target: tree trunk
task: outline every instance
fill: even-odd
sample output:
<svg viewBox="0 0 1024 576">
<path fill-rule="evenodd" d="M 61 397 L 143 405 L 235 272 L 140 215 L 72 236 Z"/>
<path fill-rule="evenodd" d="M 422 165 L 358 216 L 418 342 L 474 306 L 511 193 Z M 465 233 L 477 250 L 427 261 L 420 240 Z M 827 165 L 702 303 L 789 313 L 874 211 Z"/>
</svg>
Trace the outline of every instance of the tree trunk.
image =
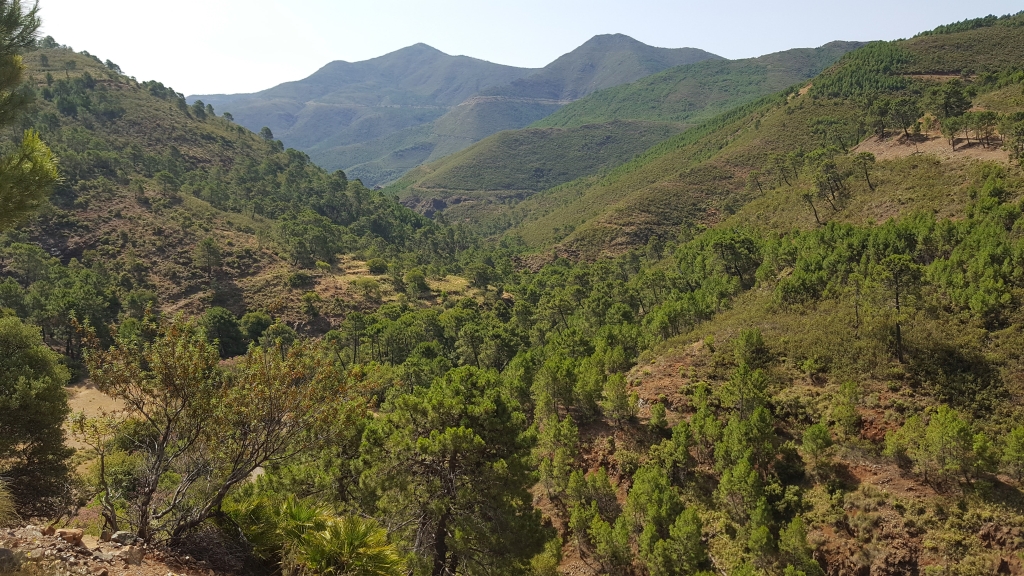
<svg viewBox="0 0 1024 576">
<path fill-rule="evenodd" d="M 902 364 L 904 363 L 902 344 L 901 323 L 900 317 L 901 311 L 899 292 L 898 287 L 895 293 L 896 321 L 895 329 L 896 331 L 896 353 L 898 362 Z"/>
<path fill-rule="evenodd" d="M 450 513 L 446 512 L 439 521 L 435 531 L 432 576 L 442 576 L 445 574 L 448 562 L 448 549 L 446 540 L 447 532 L 447 524 Z"/>
</svg>

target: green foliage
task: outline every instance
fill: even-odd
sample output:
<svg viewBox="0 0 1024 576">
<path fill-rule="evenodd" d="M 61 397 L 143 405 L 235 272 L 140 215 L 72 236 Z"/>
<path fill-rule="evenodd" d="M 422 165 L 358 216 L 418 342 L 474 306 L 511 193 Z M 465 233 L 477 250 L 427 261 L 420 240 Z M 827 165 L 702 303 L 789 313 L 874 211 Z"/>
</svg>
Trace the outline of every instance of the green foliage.
<svg viewBox="0 0 1024 576">
<path fill-rule="evenodd" d="M 811 93 L 817 96 L 831 98 L 847 98 L 869 93 L 898 91 L 907 87 L 909 81 L 895 73 L 913 59 L 913 55 L 896 42 L 873 42 L 861 48 L 845 55 L 835 66 L 815 80 Z"/>
<path fill-rule="evenodd" d="M 230 376 L 218 370 L 219 356 L 196 323 L 177 318 L 151 342 L 138 343 L 121 341 L 108 350 L 93 350 L 86 359 L 97 388 L 128 406 L 124 417 L 135 421 L 137 434 L 146 439 L 129 448 L 142 460 L 132 473 L 134 490 L 121 495 L 128 525 L 147 542 L 160 535 L 176 540 L 200 525 L 219 509 L 231 488 L 249 479 L 255 469 L 322 444 L 336 419 L 343 417 L 345 395 L 338 387 L 339 378 L 332 366 L 319 363 L 319 352 L 307 344 L 293 346 L 287 353 L 253 347 Z M 122 518 L 112 515 L 108 520 L 116 531 Z M 109 485 L 108 477 L 100 477 L 101 486 Z M 99 440 L 92 444 L 100 447 L 107 442 Z"/>
<path fill-rule="evenodd" d="M 830 416 L 841 438 L 852 438 L 856 436 L 861 424 L 861 418 L 857 408 L 861 399 L 861 390 L 855 382 L 845 382 L 839 386 L 838 392 L 832 400 Z"/>
<path fill-rule="evenodd" d="M 0 160 L 0 230 L 9 228 L 25 219 L 42 205 L 58 178 L 56 162 L 50 149 L 44 144 L 35 130 L 25 130 L 16 152 L 5 151 Z M 8 126 L 14 123 L 31 102 L 30 92 L 19 89 L 25 69 L 20 53 L 34 46 L 40 22 L 38 15 L 38 5 L 23 11 L 20 0 L 13 0 L 0 6 L 0 64 L 0 126 Z"/>
<path fill-rule="evenodd" d="M 239 321 L 238 326 L 246 340 L 250 342 L 258 342 L 267 329 L 274 323 L 272 317 L 267 313 L 263 311 L 252 311 L 244 314 Z"/>
<path fill-rule="evenodd" d="M 368 260 L 367 265 L 368 269 L 371 274 L 378 275 L 386 273 L 388 270 L 388 263 L 384 259 L 378 258 Z"/>
<path fill-rule="evenodd" d="M 1020 482 L 1024 479 L 1024 426 L 1017 426 L 1006 437 L 1002 453 L 1002 462 L 1005 470 Z"/>
<path fill-rule="evenodd" d="M 804 451 L 811 457 L 812 465 L 817 466 L 821 463 L 827 452 L 833 443 L 832 438 L 827 426 L 821 423 L 817 423 L 805 429 L 802 439 L 802 446 Z"/>
<path fill-rule="evenodd" d="M 246 348 L 245 337 L 239 326 L 238 319 L 227 309 L 220 307 L 214 307 L 207 310 L 202 317 L 201 324 L 210 343 L 217 346 L 221 358 L 228 358 L 244 353 Z"/>
<path fill-rule="evenodd" d="M 200 241 L 193 252 L 193 263 L 196 267 L 206 271 L 208 277 L 212 277 L 215 270 L 219 268 L 222 262 L 222 256 L 221 251 L 216 241 L 213 237 L 207 237 Z"/>
<path fill-rule="evenodd" d="M 637 412 L 637 398 L 635 394 L 629 393 L 627 383 L 624 377 L 618 374 L 614 374 L 607 379 L 604 387 L 602 408 L 607 416 L 619 422 L 635 417 Z"/>
<path fill-rule="evenodd" d="M 404 541 L 417 543 L 411 551 L 410 566 L 415 573 L 428 571 L 430 566 L 473 573 L 490 566 L 525 565 L 541 548 L 539 517 L 531 511 L 532 499 L 527 489 L 532 483 L 529 462 L 531 440 L 525 432 L 526 417 L 494 373 L 464 366 L 449 373 L 429 386 L 391 399 L 382 408 L 382 416 L 369 424 L 360 451 L 365 465 L 361 480 L 380 494 L 377 513 L 395 526 L 406 526 L 397 532 Z"/>
<path fill-rule="evenodd" d="M 920 417 L 915 415 L 908 419 L 898 431 L 887 433 L 885 453 L 910 462 L 926 481 L 931 481 L 942 485 L 961 481 L 969 483 L 980 474 L 991 471 L 995 458 L 990 441 L 982 434 L 977 435 L 972 432 L 971 427 L 956 411 L 942 404 L 925 425 Z"/>
<path fill-rule="evenodd" d="M 58 355 L 45 346 L 37 328 L 26 325 L 16 318 L 0 317 L 0 473 L 12 495 L 24 504 L 34 503 L 33 509 L 41 512 L 40 500 L 60 489 L 60 480 L 67 471 L 67 459 L 71 454 L 64 444 L 63 420 L 70 412 L 64 387 L 69 381 L 69 372 L 62 364 Z"/>
<path fill-rule="evenodd" d="M 741 366 L 746 366 L 755 370 L 764 369 L 768 367 L 772 359 L 771 351 L 766 344 L 760 330 L 755 328 L 743 330 L 733 344 L 736 363 Z"/>
<path fill-rule="evenodd" d="M 1015 26 L 1021 26 L 1021 13 L 1011 14 L 998 17 L 990 15 L 984 17 L 965 20 L 946 25 L 941 25 L 929 31 L 919 33 L 914 37 L 958 33 L 976 29 L 1000 25 Z"/>
<path fill-rule="evenodd" d="M 651 405 L 650 420 L 650 425 L 657 430 L 667 428 L 666 410 L 665 405 L 661 402 L 656 402 Z"/>
<path fill-rule="evenodd" d="M 571 474 L 579 457 L 579 436 L 577 427 L 569 415 L 560 421 L 556 415 L 551 415 L 547 421 L 542 423 L 538 436 L 535 451 L 535 457 L 538 461 L 538 471 L 541 483 L 551 496 L 560 496 L 568 488 Z"/>
</svg>

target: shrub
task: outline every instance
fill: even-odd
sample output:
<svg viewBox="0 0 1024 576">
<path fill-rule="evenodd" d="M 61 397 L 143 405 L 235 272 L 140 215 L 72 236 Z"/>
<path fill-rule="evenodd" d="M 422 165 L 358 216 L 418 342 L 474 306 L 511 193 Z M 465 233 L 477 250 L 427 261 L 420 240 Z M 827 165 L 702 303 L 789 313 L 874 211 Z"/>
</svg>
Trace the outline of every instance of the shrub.
<svg viewBox="0 0 1024 576">
<path fill-rule="evenodd" d="M 371 274 L 378 275 L 383 274 L 387 272 L 389 267 L 387 262 L 383 259 L 379 258 L 375 258 L 368 261 L 367 264 L 368 269 Z"/>
<path fill-rule="evenodd" d="M 291 274 L 287 277 L 287 283 L 290 288 L 300 288 L 311 287 L 314 282 L 313 276 L 307 272 L 302 271 L 298 271 Z"/>
</svg>

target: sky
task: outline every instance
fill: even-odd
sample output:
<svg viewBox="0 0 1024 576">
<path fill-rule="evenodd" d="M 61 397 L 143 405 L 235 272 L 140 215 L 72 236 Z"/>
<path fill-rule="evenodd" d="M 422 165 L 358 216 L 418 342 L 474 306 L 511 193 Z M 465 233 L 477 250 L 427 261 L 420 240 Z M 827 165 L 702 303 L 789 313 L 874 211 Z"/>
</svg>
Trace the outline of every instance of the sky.
<svg viewBox="0 0 1024 576">
<path fill-rule="evenodd" d="M 156 79 L 187 95 L 251 92 L 305 77 L 332 60 L 361 61 L 421 42 L 453 55 L 465 55 L 513 66 L 541 67 L 598 34 L 623 33 L 652 46 L 700 48 L 731 59 L 757 56 L 796 47 L 815 47 L 833 40 L 889 40 L 907 37 L 942 24 L 993 14 L 1000 15 L 1024 10 L 1021 0 L 863 0 L 843 2 L 832 0 L 364 0 L 209 0 L 183 3 L 158 0 L 39 0 L 44 34 L 53 36 L 58 42 L 114 62 L 139 81 Z"/>
</svg>

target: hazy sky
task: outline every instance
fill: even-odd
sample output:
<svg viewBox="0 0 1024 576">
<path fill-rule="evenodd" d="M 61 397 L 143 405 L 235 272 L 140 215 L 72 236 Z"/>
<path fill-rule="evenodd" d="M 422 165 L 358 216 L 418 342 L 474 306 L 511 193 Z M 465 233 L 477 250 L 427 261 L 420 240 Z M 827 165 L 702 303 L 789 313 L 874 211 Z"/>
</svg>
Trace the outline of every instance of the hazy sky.
<svg viewBox="0 0 1024 576">
<path fill-rule="evenodd" d="M 249 92 L 305 77 L 332 60 L 358 61 L 378 56 L 421 41 L 450 54 L 462 54 L 508 65 L 540 67 L 599 33 L 623 33 L 654 46 L 701 48 L 728 58 L 750 57 L 795 47 L 814 47 L 832 40 L 897 39 L 946 23 L 991 14 L 1003 15 L 1024 9 L 1020 0 L 862 0 L 841 2 L 834 0 L 498 0 L 206 0 L 202 2 L 171 2 L 163 0 L 40 0 L 43 30 L 59 42 L 118 63 L 126 73 L 140 80 L 157 79 L 186 94 Z"/>
</svg>

